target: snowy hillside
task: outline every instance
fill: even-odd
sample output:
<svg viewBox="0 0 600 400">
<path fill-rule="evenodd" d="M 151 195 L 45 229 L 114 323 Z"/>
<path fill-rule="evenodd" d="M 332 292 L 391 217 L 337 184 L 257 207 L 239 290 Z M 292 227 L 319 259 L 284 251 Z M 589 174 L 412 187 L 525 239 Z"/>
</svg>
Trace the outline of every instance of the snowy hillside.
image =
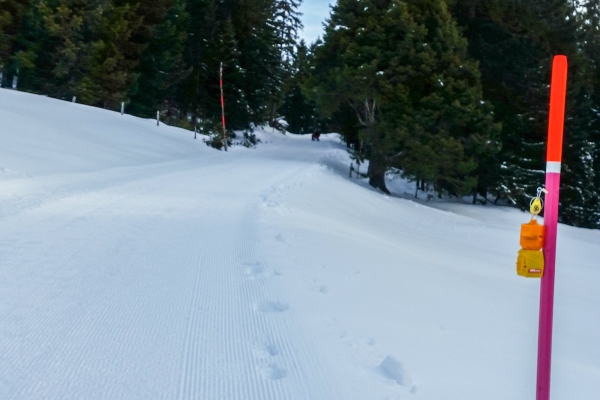
<svg viewBox="0 0 600 400">
<path fill-rule="evenodd" d="M 405 399 L 442 400 L 529 400 L 535 398 L 539 281 L 516 277 L 515 265 L 520 225 L 530 217 L 514 209 L 438 202 L 430 203 L 381 194 L 371 189 L 364 180 L 348 179 L 349 158 L 334 134 L 324 135 L 319 143 L 308 137 L 258 131 L 263 143 L 253 150 L 235 146 L 228 153 L 212 150 L 189 132 L 106 110 L 0 89 L 0 399 L 131 399 L 348 400 Z M 600 232 L 559 225 L 552 393 L 554 399 L 597 400 L 600 396 Z"/>
</svg>

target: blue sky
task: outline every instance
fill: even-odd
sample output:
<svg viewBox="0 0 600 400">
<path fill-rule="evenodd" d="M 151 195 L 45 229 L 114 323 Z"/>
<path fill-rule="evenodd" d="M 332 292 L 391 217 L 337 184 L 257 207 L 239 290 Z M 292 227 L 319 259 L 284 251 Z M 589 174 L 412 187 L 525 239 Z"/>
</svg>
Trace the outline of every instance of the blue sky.
<svg viewBox="0 0 600 400">
<path fill-rule="evenodd" d="M 304 27 L 304 31 L 300 33 L 300 37 L 304 39 L 308 44 L 316 40 L 318 36 L 322 36 L 323 29 L 322 24 L 329 15 L 330 8 L 328 4 L 335 4 L 336 0 L 303 0 L 299 10 L 303 13 L 302 20 Z"/>
</svg>

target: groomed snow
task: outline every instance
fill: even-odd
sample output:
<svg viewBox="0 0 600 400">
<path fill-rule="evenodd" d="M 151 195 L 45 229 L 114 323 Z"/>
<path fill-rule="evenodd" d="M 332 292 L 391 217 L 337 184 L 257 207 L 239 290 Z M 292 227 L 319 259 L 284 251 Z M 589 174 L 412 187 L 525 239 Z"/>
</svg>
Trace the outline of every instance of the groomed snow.
<svg viewBox="0 0 600 400">
<path fill-rule="evenodd" d="M 262 142 L 255 150 L 235 146 L 227 153 L 210 149 L 187 131 L 113 112 L 8 90 L 0 89 L 0 399 L 149 399 L 330 400 L 334 399 L 527 400 L 535 398 L 539 281 L 516 277 L 515 264 L 520 224 L 529 220 L 528 215 L 509 208 L 411 200 L 407 182 L 389 182 L 396 195 L 388 197 L 371 189 L 363 179 L 348 179 L 349 157 L 335 135 L 322 135 L 319 143 L 309 138 L 258 130 Z M 552 399 L 597 400 L 600 396 L 600 232 L 559 225 L 552 391 Z"/>
</svg>

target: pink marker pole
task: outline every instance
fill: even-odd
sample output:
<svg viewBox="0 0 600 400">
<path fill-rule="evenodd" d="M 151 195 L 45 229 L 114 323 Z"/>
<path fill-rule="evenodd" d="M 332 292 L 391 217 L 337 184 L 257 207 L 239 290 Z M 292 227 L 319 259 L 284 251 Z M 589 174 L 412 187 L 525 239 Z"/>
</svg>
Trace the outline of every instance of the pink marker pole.
<svg viewBox="0 0 600 400">
<path fill-rule="evenodd" d="M 550 106 L 546 177 L 546 189 L 544 218 L 545 232 L 544 256 L 545 260 L 545 270 L 541 282 L 537 377 L 537 390 L 536 400 L 550 400 L 552 337 L 554 297 L 556 251 L 560 179 L 561 166 L 567 81 L 568 64 L 566 55 L 558 55 L 553 58 L 551 86 L 550 91 Z"/>
</svg>

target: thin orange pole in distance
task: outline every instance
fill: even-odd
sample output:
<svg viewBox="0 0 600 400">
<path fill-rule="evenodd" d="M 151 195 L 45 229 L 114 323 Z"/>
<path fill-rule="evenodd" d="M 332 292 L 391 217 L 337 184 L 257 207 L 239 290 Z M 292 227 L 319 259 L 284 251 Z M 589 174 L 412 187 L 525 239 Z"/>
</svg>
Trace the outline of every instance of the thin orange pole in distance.
<svg viewBox="0 0 600 400">
<path fill-rule="evenodd" d="M 221 96 L 222 116 L 223 140 L 224 148 L 226 152 L 227 150 L 227 145 L 226 128 L 225 121 L 224 104 L 223 83 L 223 64 L 221 61 L 220 66 L 220 72 L 219 70 L 220 78 L 220 92 Z"/>
</svg>

